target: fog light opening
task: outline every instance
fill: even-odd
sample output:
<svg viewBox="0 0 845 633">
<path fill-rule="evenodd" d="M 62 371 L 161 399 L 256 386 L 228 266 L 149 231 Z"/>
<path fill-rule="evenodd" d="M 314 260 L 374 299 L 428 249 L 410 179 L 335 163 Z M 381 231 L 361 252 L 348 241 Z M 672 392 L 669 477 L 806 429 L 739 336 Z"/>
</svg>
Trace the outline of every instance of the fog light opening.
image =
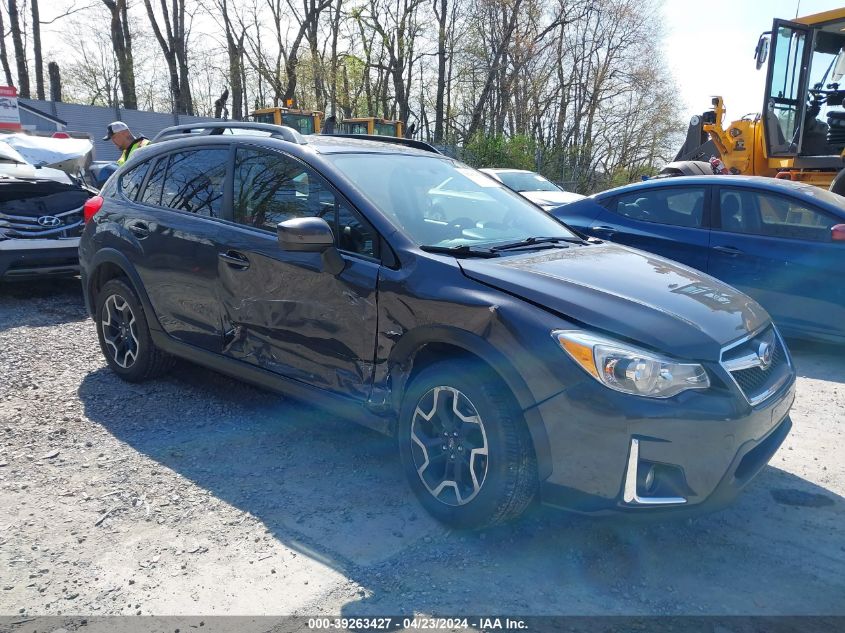
<svg viewBox="0 0 845 633">
<path fill-rule="evenodd" d="M 661 474 L 659 470 L 659 465 L 645 460 L 641 460 L 639 456 L 639 439 L 632 437 L 623 491 L 623 500 L 626 505 L 639 506 L 672 505 L 678 505 L 687 503 L 686 497 L 668 495 L 664 496 L 653 496 L 664 491 L 660 489 Z"/>
</svg>

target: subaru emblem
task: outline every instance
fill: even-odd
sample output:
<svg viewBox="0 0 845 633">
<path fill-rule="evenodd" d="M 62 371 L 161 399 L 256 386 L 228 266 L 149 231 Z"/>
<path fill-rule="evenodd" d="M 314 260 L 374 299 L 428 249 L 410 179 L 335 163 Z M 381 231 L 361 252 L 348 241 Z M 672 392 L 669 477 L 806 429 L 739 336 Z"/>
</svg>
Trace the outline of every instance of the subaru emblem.
<svg viewBox="0 0 845 633">
<path fill-rule="evenodd" d="M 63 223 L 60 219 L 54 216 L 42 216 L 37 219 L 37 223 L 41 226 L 47 228 L 54 228 L 59 226 Z"/>
<path fill-rule="evenodd" d="M 772 360 L 772 344 L 766 341 L 760 343 L 758 348 L 757 355 L 759 359 L 761 367 L 764 369 L 768 369 L 771 364 Z"/>
</svg>

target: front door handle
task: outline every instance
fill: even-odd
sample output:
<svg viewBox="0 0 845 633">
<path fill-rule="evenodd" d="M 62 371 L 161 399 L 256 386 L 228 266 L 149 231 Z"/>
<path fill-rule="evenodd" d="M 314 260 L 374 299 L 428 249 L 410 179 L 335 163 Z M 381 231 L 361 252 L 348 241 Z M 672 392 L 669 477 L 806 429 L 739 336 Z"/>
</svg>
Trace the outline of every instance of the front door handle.
<svg viewBox="0 0 845 633">
<path fill-rule="evenodd" d="M 732 256 L 737 256 L 743 252 L 732 246 L 714 246 L 713 250 Z"/>
<path fill-rule="evenodd" d="M 219 259 L 227 264 L 229 267 L 240 270 L 245 270 L 249 268 L 250 263 L 247 257 L 238 251 L 231 250 L 217 254 Z"/>
<path fill-rule="evenodd" d="M 608 235 L 612 235 L 616 233 L 617 229 L 609 226 L 602 225 L 598 226 L 593 226 L 590 230 L 598 233 L 602 233 Z"/>
<path fill-rule="evenodd" d="M 149 226 L 145 222 L 139 221 L 135 221 L 127 225 L 128 230 L 139 239 L 143 239 L 149 236 L 151 232 Z"/>
</svg>

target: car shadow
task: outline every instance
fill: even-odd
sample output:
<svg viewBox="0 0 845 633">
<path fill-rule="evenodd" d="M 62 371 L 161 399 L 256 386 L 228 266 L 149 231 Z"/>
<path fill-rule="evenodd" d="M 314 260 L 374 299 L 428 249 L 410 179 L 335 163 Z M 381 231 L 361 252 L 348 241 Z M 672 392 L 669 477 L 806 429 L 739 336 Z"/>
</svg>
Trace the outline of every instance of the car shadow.
<svg viewBox="0 0 845 633">
<path fill-rule="evenodd" d="M 198 367 L 182 363 L 169 377 L 140 385 L 126 385 L 104 368 L 85 376 L 78 391 L 87 417 L 142 454 L 196 484 L 216 498 L 258 518 L 277 542 L 335 569 L 362 588 L 356 598 L 345 598 L 343 615 L 402 613 L 625 614 L 845 614 L 845 582 L 841 573 L 845 560 L 841 527 L 845 514 L 845 500 L 832 492 L 776 467 L 778 455 L 729 510 L 693 520 L 651 524 L 584 518 L 537 506 L 515 523 L 482 532 L 454 532 L 433 521 L 419 506 L 404 481 L 393 440 L 301 403 L 287 400 Z M 325 613 L 323 603 L 315 603 L 309 613 Z"/>
<path fill-rule="evenodd" d="M 824 343 L 800 340 L 788 340 L 787 345 L 792 354 L 796 370 L 799 376 L 816 379 L 845 383 L 845 346 L 831 343 Z"/>
<path fill-rule="evenodd" d="M 0 283 L 0 332 L 20 326 L 44 327 L 85 320 L 88 316 L 85 308 L 81 285 L 78 277 Z"/>
</svg>

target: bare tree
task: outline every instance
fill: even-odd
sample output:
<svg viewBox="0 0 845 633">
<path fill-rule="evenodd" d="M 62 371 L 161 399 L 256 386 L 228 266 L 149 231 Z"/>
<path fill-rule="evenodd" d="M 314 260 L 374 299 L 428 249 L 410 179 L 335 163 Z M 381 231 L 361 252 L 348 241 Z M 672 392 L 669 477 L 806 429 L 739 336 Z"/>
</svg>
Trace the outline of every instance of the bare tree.
<svg viewBox="0 0 845 633">
<path fill-rule="evenodd" d="M 36 84 L 36 93 L 39 100 L 45 100 L 45 85 L 43 71 L 42 48 L 39 9 L 38 0 L 29 0 L 32 18 L 32 26 L 33 46 L 35 70 Z"/>
<path fill-rule="evenodd" d="M 137 101 L 132 43 L 127 7 L 127 0 L 101 0 L 108 9 L 111 17 L 111 41 L 118 68 L 118 74 L 121 92 L 123 107 L 129 109 L 137 109 Z"/>
<path fill-rule="evenodd" d="M 10 86 L 14 85 L 11 70 L 9 63 L 5 39 L 5 27 L 3 21 L 3 13 L 0 9 L 0 61 L 2 64 L 6 82 L 6 85 Z"/>
<path fill-rule="evenodd" d="M 151 27 L 164 55 L 169 70 L 170 88 L 175 112 L 182 114 L 193 114 L 193 105 L 190 86 L 187 50 L 186 10 L 186 0 L 171 0 L 170 9 L 167 5 L 167 0 L 160 0 L 164 30 L 160 26 L 157 17 L 150 0 L 144 0 Z"/>
<path fill-rule="evenodd" d="M 18 91 L 19 95 L 24 98 L 30 98 L 30 83 L 26 52 L 20 22 L 17 0 L 8 0 L 8 7 L 10 26 L 17 67 Z"/>
</svg>

